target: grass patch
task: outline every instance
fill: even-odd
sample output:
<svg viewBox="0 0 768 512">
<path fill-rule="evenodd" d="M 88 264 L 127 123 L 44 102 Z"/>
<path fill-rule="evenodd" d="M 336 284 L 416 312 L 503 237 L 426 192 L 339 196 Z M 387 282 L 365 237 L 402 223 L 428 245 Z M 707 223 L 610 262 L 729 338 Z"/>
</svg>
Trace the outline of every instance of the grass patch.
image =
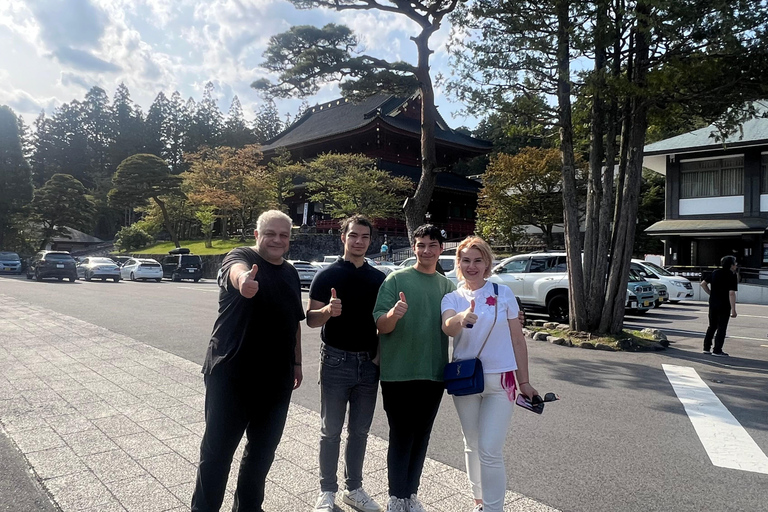
<svg viewBox="0 0 768 512">
<path fill-rule="evenodd" d="M 631 339 L 639 347 L 654 347 L 658 342 L 654 339 L 652 334 L 636 330 L 625 329 L 616 334 L 598 336 L 590 333 L 586 333 L 570 331 L 566 331 L 533 326 L 527 326 L 528 329 L 535 332 L 545 332 L 552 336 L 562 338 L 569 341 L 575 345 L 585 341 L 595 345 L 600 344 L 604 344 L 619 350 L 618 344 L 619 340 Z"/>
<path fill-rule="evenodd" d="M 191 253 L 199 255 L 209 255 L 224 254 L 237 247 L 252 245 L 252 240 L 250 244 L 247 240 L 244 242 L 237 238 L 231 238 L 226 240 L 216 239 L 212 240 L 213 248 L 206 248 L 204 240 L 184 240 L 180 241 L 181 247 L 190 249 Z M 137 250 L 131 252 L 134 254 L 164 254 L 175 248 L 173 242 L 162 242 Z"/>
</svg>

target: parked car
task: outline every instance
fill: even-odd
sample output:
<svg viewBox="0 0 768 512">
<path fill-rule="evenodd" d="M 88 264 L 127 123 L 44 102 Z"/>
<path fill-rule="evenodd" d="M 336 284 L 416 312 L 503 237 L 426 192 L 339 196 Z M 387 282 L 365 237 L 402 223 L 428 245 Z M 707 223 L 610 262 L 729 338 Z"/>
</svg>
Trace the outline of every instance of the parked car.
<svg viewBox="0 0 768 512">
<path fill-rule="evenodd" d="M 312 281 L 319 270 L 319 268 L 308 261 L 296 260 L 287 260 L 290 264 L 294 266 L 298 272 L 302 288 L 303 287 L 309 287 Z"/>
<path fill-rule="evenodd" d="M 663 284 L 650 281 L 654 286 L 658 294 L 658 299 L 655 304 L 655 307 L 660 307 L 661 305 L 669 300 L 667 287 Z"/>
<path fill-rule="evenodd" d="M 56 278 L 60 281 L 66 278 L 71 282 L 75 282 L 78 277 L 75 261 L 68 251 L 40 251 L 30 259 L 26 274 L 27 279 L 35 278 L 38 282 L 45 278 Z"/>
<path fill-rule="evenodd" d="M 154 259 L 136 258 L 129 258 L 120 268 L 121 278 L 131 280 L 131 281 L 153 279 L 160 283 L 163 276 L 163 270 L 161 264 Z"/>
<path fill-rule="evenodd" d="M 18 254 L 14 252 L 6 251 L 0 251 L 0 272 L 9 272 L 15 274 L 22 274 L 22 263 L 20 258 Z"/>
<path fill-rule="evenodd" d="M 90 281 L 95 278 L 104 281 L 111 278 L 115 283 L 121 279 L 119 266 L 110 258 L 106 257 L 87 257 L 81 259 L 77 265 L 77 273 L 79 277 L 87 281 Z"/>
<path fill-rule="evenodd" d="M 637 272 L 640 276 L 653 283 L 660 283 L 665 285 L 668 292 L 669 302 L 674 303 L 686 300 L 692 300 L 694 295 L 692 284 L 687 278 L 675 275 L 663 268 L 651 262 L 637 259 L 632 259 L 630 269 Z"/>
<path fill-rule="evenodd" d="M 452 271 L 455 279 L 455 255 L 440 255 L 438 258 L 438 263 L 443 272 L 446 277 L 449 277 L 449 273 Z M 400 268 L 406 268 L 415 265 L 416 261 L 416 257 L 409 257 L 400 264 Z"/>
<path fill-rule="evenodd" d="M 629 275 L 629 281 L 627 285 L 627 300 L 625 305 L 626 309 L 635 314 L 643 314 L 654 307 L 659 297 L 654 285 L 640 277 L 636 272 L 630 270 Z"/>
<path fill-rule="evenodd" d="M 545 310 L 553 321 L 565 321 L 569 314 L 569 304 L 568 300 L 569 284 L 567 269 L 567 257 L 565 252 L 536 252 L 508 257 L 492 269 L 490 281 L 509 286 L 527 309 L 537 310 Z M 626 300 L 625 305 L 633 311 L 642 313 L 653 307 L 659 297 L 653 285 L 635 274 L 627 284 Z"/>
<path fill-rule="evenodd" d="M 164 257 L 161 262 L 163 277 L 176 281 L 180 281 L 184 279 L 192 280 L 197 283 L 202 277 L 202 260 L 200 256 L 191 254 L 189 248 L 177 248 L 170 251 L 168 255 Z"/>
</svg>

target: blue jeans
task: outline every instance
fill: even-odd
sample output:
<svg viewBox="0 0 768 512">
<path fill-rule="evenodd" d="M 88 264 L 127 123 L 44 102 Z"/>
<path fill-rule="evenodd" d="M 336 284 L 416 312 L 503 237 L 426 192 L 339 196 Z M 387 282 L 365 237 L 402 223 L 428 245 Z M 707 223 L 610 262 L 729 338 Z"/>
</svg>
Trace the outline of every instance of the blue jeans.
<svg viewBox="0 0 768 512">
<path fill-rule="evenodd" d="M 345 472 L 346 488 L 353 490 L 362 486 L 362 471 L 368 435 L 376 405 L 379 376 L 379 367 L 372 362 L 371 357 L 367 352 L 348 352 L 324 345 L 320 356 L 321 434 L 319 460 L 321 491 L 338 492 L 337 470 L 340 448 L 340 437 L 349 403 L 348 436 L 345 457 Z"/>
</svg>

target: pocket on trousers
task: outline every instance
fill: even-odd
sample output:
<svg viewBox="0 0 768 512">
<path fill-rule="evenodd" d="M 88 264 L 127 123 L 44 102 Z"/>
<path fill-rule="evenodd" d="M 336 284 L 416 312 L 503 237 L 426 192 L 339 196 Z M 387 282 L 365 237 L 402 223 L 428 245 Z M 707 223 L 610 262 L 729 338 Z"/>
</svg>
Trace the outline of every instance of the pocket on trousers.
<svg viewBox="0 0 768 512">
<path fill-rule="evenodd" d="M 341 366 L 342 362 L 342 358 L 337 356 L 332 355 L 327 353 L 321 353 L 321 361 L 322 365 L 329 367 L 334 368 Z"/>
</svg>

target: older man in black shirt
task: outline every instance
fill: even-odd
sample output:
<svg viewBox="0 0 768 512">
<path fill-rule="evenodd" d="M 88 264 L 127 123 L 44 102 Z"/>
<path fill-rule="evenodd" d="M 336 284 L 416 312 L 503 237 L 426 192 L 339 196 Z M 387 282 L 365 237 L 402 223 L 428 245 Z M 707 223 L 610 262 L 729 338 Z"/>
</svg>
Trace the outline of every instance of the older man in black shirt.
<svg viewBox="0 0 768 512">
<path fill-rule="evenodd" d="M 368 435 L 377 399 L 379 368 L 373 361 L 377 353 L 378 337 L 372 314 L 379 288 L 386 276 L 366 263 L 365 256 L 371 241 L 372 224 L 365 217 L 357 215 L 343 221 L 341 228 L 341 238 L 344 245 L 344 256 L 318 274 L 312 281 L 307 322 L 310 327 L 322 327 L 322 342 L 320 376 L 321 402 L 321 433 L 319 463 L 321 489 L 314 512 L 331 512 L 335 510 L 335 495 L 338 490 L 337 473 L 340 445 L 340 438 L 348 403 L 349 407 L 348 438 L 345 457 L 345 489 L 341 500 L 360 512 L 379 512 L 383 510 L 362 488 L 362 470 Z"/>
<path fill-rule="evenodd" d="M 300 323 L 304 318 L 299 276 L 295 268 L 282 259 L 288 250 L 292 220 L 282 212 L 273 210 L 262 213 L 257 222 L 255 246 L 233 249 L 224 259 L 219 277 L 219 309 L 203 367 L 206 387 L 205 408 L 206 427 L 201 446 L 200 462 L 191 508 L 193 512 L 219 511 L 222 503 L 233 455 L 244 433 L 247 437 L 247 443 L 240 466 L 233 510 L 262 512 L 266 478 L 282 434 L 287 416 L 292 390 L 298 388 L 302 381 L 301 362 Z"/>
<path fill-rule="evenodd" d="M 704 340 L 703 353 L 709 353 L 714 338 L 713 356 L 727 357 L 728 353 L 722 352 L 729 318 L 737 316 L 736 309 L 736 293 L 738 285 L 736 272 L 737 264 L 734 256 L 726 256 L 721 259 L 721 268 L 716 270 L 708 277 L 702 280 L 701 289 L 709 295 L 709 325 Z"/>
</svg>

